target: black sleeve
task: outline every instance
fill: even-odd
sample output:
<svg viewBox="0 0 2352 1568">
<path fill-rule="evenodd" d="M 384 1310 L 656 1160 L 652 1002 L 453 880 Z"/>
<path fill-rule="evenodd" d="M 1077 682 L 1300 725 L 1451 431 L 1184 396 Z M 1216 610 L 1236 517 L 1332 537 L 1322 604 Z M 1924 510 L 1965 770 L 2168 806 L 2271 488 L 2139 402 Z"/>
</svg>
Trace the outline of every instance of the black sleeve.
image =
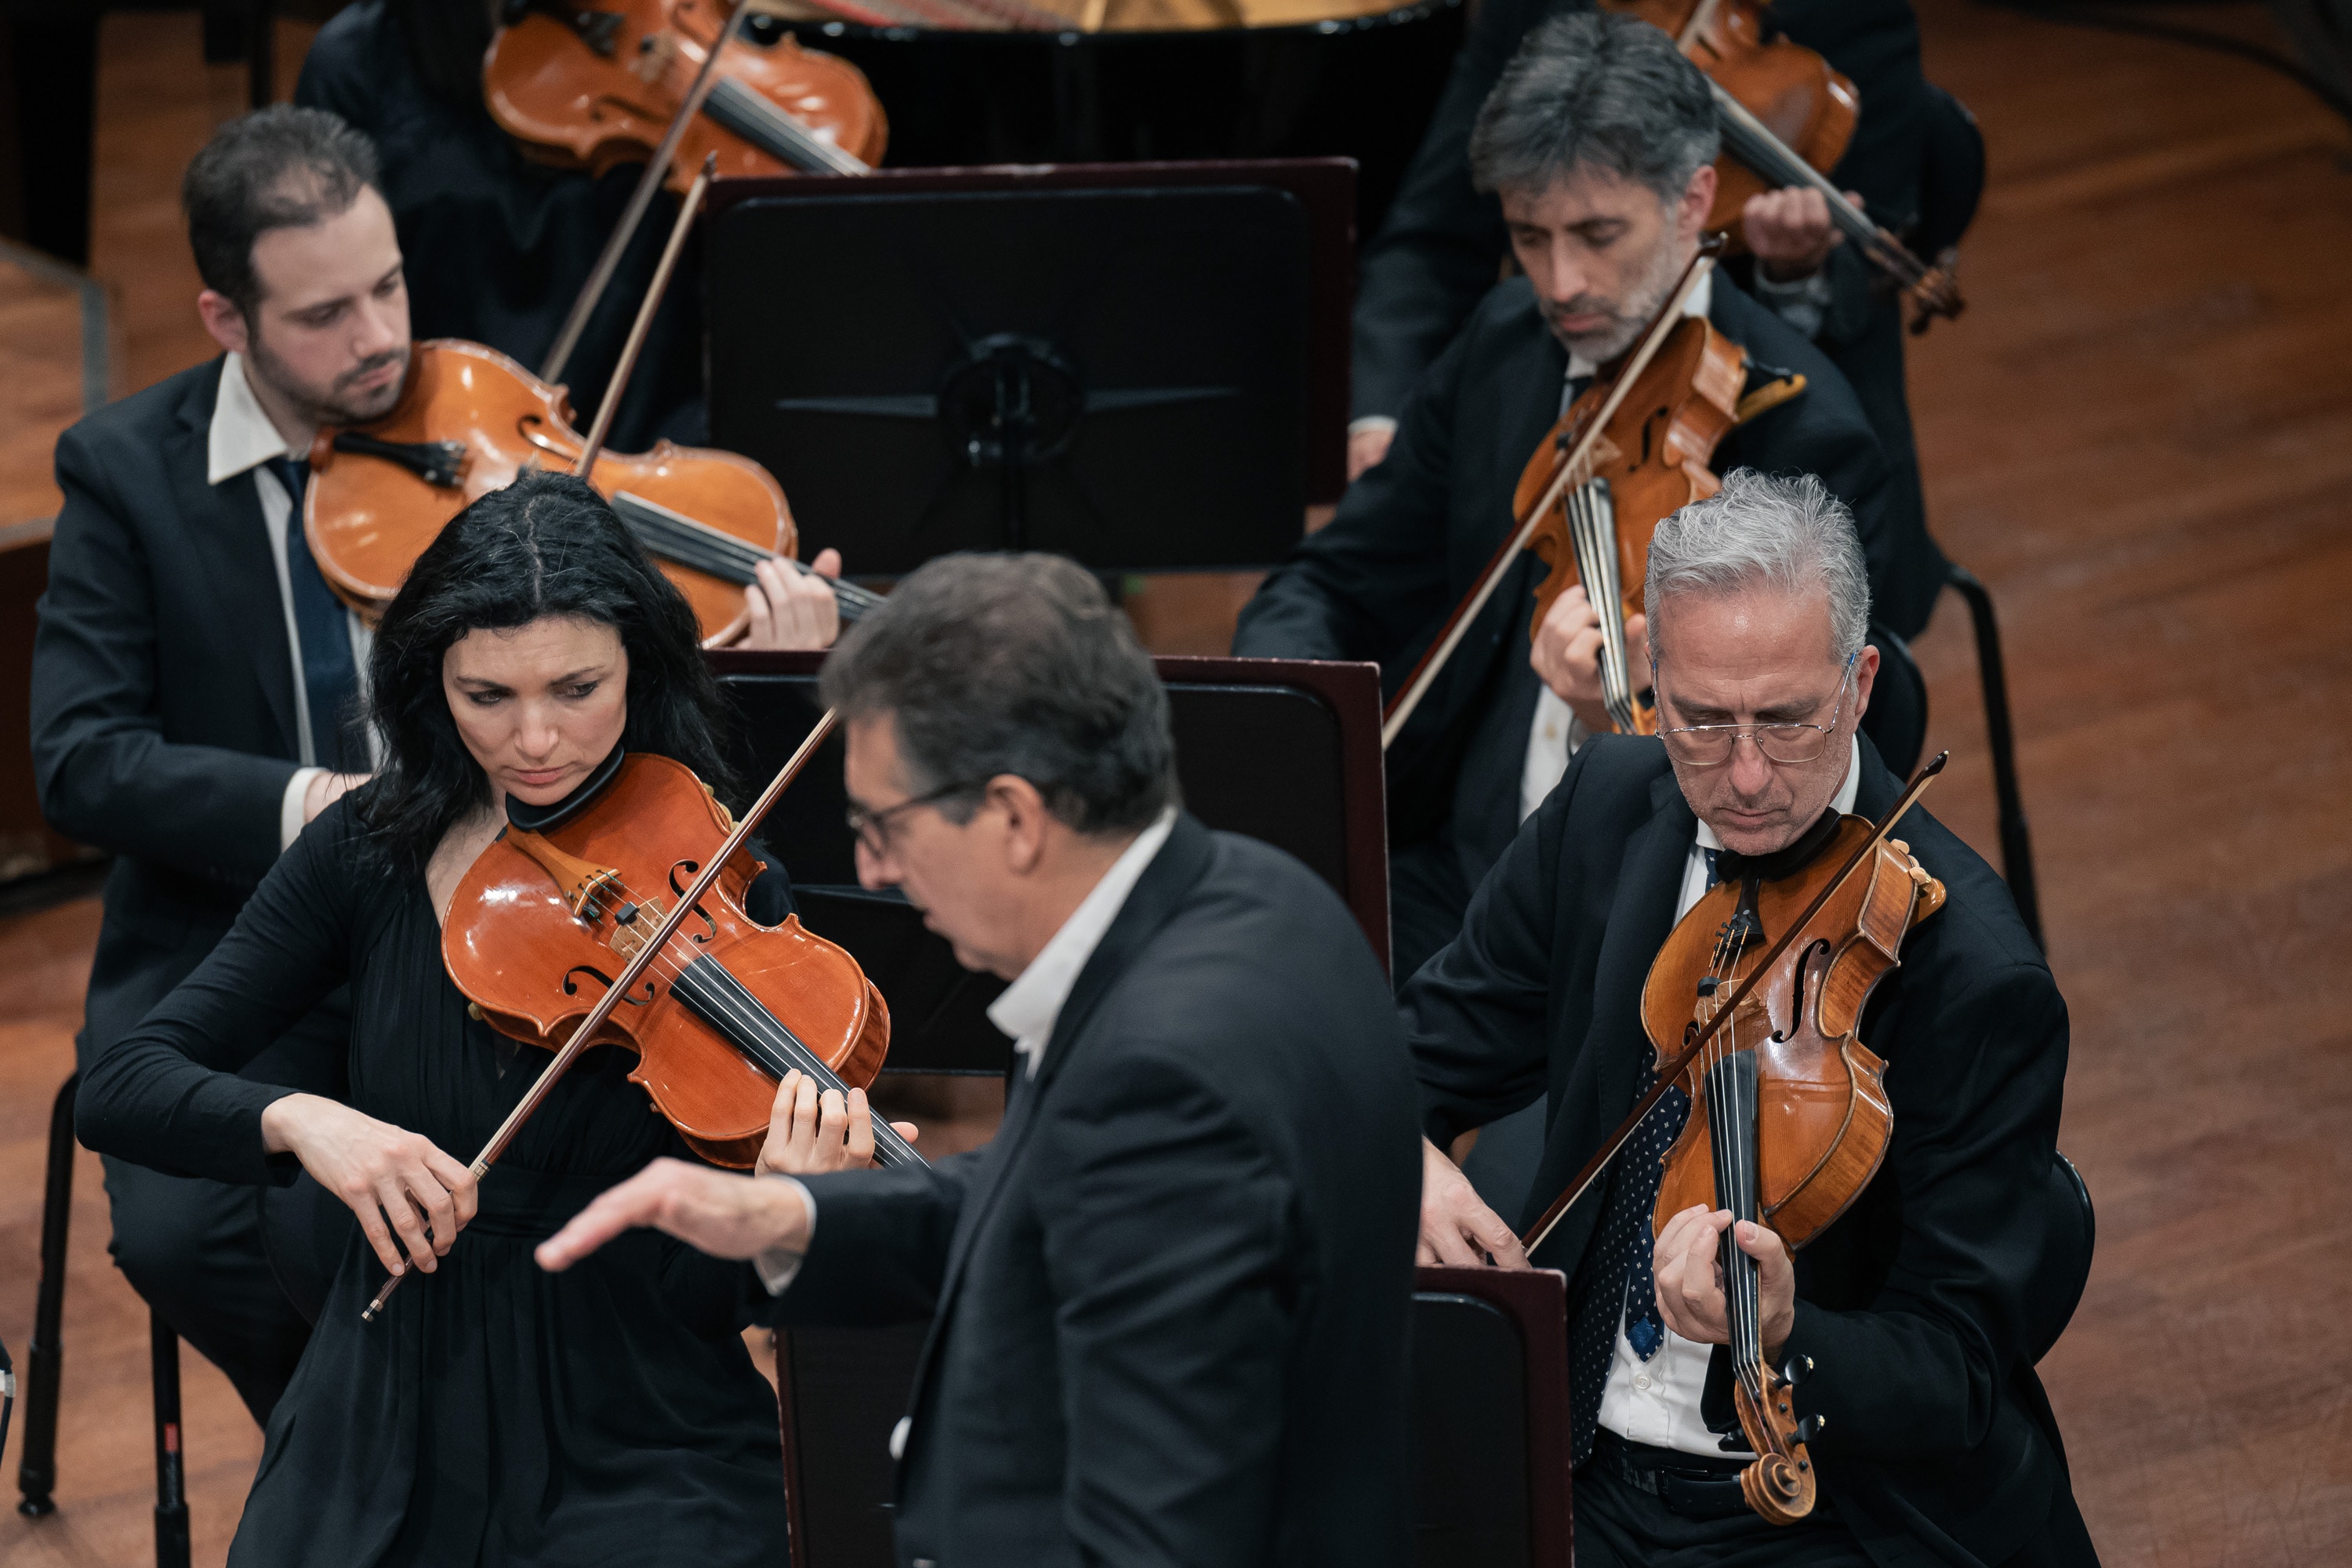
<svg viewBox="0 0 2352 1568">
<path fill-rule="evenodd" d="M 1230 1564 L 1259 1559 L 1275 1529 L 1282 1431 L 1267 1414 L 1281 1410 L 1295 1329 L 1289 1285 L 1298 1237 L 1296 1190 L 1227 1096 L 1181 1057 L 1164 1048 L 1121 1057 L 1115 1071 L 1074 1072 L 1059 1085 L 1055 1112 L 1037 1128 L 1038 1193 L 1069 1443 L 1063 1511 L 1082 1563 L 1109 1564 Z"/>
<path fill-rule="evenodd" d="M 1386 460 L 1350 486 L 1328 525 L 1306 539 L 1265 581 L 1240 614 L 1233 647 L 1236 656 L 1390 661 L 1449 608 L 1445 555 L 1454 416 L 1465 341 L 1455 341 L 1413 395 Z"/>
<path fill-rule="evenodd" d="M 1832 1311 L 1800 1300 L 1787 1351 L 1813 1360 L 1800 1390 L 1801 1414 L 1826 1416 L 1818 1445 L 1824 1459 L 1845 1454 L 1880 1464 L 1926 1462 L 1968 1453 L 1982 1441 L 2024 1347 L 2025 1295 L 2042 1249 L 2043 1196 L 2054 1151 L 2069 1036 L 2065 1006 L 2046 968 L 2020 963 L 1996 972 L 1940 1009 L 1930 1038 L 1907 1044 L 1886 1075 L 1896 1114 L 1885 1165 L 1874 1179 L 1901 1194 L 1900 1243 L 1879 1292 L 1866 1311 Z"/>
<path fill-rule="evenodd" d="M 1459 934 L 1423 965 L 1400 992 L 1399 1002 L 1421 1091 L 1424 1133 L 1442 1149 L 1463 1131 L 1486 1125 L 1532 1103 L 1546 1092 L 1549 1070 L 1549 1005 L 1556 931 L 1562 905 L 1559 872 L 1564 826 L 1594 752 L 1580 749 L 1559 784 L 1522 826 L 1471 898 Z"/>
<path fill-rule="evenodd" d="M 1586 0 L 1485 0 L 1452 68 L 1444 93 L 1393 202 L 1360 263 L 1352 345 L 1352 417 L 1400 416 L 1415 384 L 1496 280 L 1509 245 L 1496 197 L 1473 189 L 1467 146 L 1479 110 L 1528 30 L 1548 14 L 1589 8 Z"/>
<path fill-rule="evenodd" d="M 816 1211 L 810 1246 L 798 1274 L 761 1320 L 774 1324 L 856 1324 L 923 1321 L 931 1315 L 942 1282 L 949 1248 L 974 1165 L 988 1153 L 985 1148 L 922 1165 L 801 1176 Z"/>
<path fill-rule="evenodd" d="M 39 604 L 31 688 L 32 746 L 43 815 L 58 831 L 77 841 L 243 889 L 258 882 L 278 858 L 280 807 L 297 763 L 165 739 L 158 706 L 156 619 L 150 564 L 110 465 L 79 429 L 68 431 L 58 445 L 57 479 L 64 498 L 52 541 L 48 586 Z"/>
<path fill-rule="evenodd" d="M 168 1173 L 200 1176 L 230 1183 L 280 1183 L 291 1180 L 297 1167 L 291 1156 L 266 1153 L 258 1123 L 263 1109 L 294 1090 L 242 1079 L 236 1073 L 346 979 L 356 913 L 355 877 L 345 852 L 353 826 L 346 796 L 320 816 L 277 862 L 227 933 L 199 967 L 86 1070 L 78 1098 L 77 1131 L 88 1147 Z"/>
</svg>

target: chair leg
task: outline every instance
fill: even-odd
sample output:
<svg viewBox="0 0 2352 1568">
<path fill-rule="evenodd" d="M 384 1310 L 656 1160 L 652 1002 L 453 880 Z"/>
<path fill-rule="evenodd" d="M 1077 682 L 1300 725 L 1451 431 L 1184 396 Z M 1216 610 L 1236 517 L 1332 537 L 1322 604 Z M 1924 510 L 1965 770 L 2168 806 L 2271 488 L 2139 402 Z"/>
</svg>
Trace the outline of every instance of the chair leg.
<svg viewBox="0 0 2352 1568">
<path fill-rule="evenodd" d="M 54 1512 L 55 1452 L 62 1352 L 60 1334 L 75 1149 L 74 1113 L 79 1074 L 68 1077 L 53 1101 L 47 1163 L 36 1314 L 26 1358 L 23 1446 L 19 1463 L 20 1513 L 36 1518 Z"/>
<path fill-rule="evenodd" d="M 184 1493 L 180 1399 L 179 1338 L 160 1315 L 151 1311 L 151 1342 L 157 1497 L 154 1512 L 157 1568 L 190 1568 L 190 1521 Z"/>
<path fill-rule="evenodd" d="M 1951 566 L 1948 581 L 1969 605 L 1979 657 L 1985 714 L 1997 796 L 1999 831 L 2005 877 L 2025 927 L 2038 946 L 2044 946 L 2029 831 L 2019 784 L 2004 662 L 1993 603 L 1988 588 L 1964 567 Z"/>
</svg>

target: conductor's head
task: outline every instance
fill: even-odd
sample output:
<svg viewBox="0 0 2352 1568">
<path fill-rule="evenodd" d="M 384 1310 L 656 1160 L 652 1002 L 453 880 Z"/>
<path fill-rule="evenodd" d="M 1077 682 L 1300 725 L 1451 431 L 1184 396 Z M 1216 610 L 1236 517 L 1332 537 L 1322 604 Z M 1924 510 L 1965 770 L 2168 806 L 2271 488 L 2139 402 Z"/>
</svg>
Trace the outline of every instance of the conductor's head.
<svg viewBox="0 0 2352 1568">
<path fill-rule="evenodd" d="M 823 698 L 841 712 L 846 732 L 846 785 L 861 881 L 869 888 L 899 887 L 967 966 L 1013 979 L 1028 965 L 1129 844 L 1178 800 L 1167 700 L 1148 657 L 1093 576 L 1068 560 L 1044 554 L 954 554 L 926 563 L 843 637 L 822 673 Z"/>
</svg>

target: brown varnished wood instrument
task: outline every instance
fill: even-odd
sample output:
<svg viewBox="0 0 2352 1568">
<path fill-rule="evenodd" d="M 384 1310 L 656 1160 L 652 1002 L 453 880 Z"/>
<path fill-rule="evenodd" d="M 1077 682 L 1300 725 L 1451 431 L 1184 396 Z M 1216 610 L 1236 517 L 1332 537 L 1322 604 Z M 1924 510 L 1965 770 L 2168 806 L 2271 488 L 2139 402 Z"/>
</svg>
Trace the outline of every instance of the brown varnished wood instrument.
<svg viewBox="0 0 2352 1568">
<path fill-rule="evenodd" d="M 1601 0 L 1602 9 L 1640 17 L 1675 37 L 1680 48 L 1709 79 L 1726 147 L 1717 163 L 1717 191 L 1709 225 L 1738 238 L 1743 208 L 1753 195 L 1794 185 L 1813 189 L 1824 196 L 1833 226 L 1915 304 L 1911 331 L 1921 333 L 1937 315 L 1955 319 L 1966 306 L 1958 289 L 1949 252 L 1931 266 L 1878 225 L 1826 177 L 1851 143 L 1861 109 L 1853 84 L 1816 52 L 1783 37 L 1773 37 L 1758 0 Z"/>
<path fill-rule="evenodd" d="M 1880 824 L 1850 816 L 1837 819 L 1804 864 L 1776 881 L 1751 875 L 1717 884 L 1679 921 L 1654 962 L 1643 988 L 1643 1022 L 1654 1051 L 1655 1082 L 1523 1238 L 1532 1255 L 1673 1086 L 1690 1096 L 1690 1118 L 1666 1154 L 1653 1224 L 1660 1233 L 1674 1215 L 1696 1205 L 1772 1229 L 1793 1253 L 1846 1211 L 1881 1166 L 1894 1125 L 1880 1060 L 1858 1037 L 1860 1016 L 1875 984 L 1897 965 L 1904 934 L 1943 905 L 1944 889 L 1889 832 L 1942 769 L 1947 753 L 1926 763 Z M 1789 1392 L 1809 1368 L 1769 1364 L 1762 1340 L 1758 1265 L 1725 1230 L 1719 1242 L 1737 1414 L 1755 1461 L 1741 1475 L 1744 1497 L 1760 1518 L 1784 1524 L 1807 1517 L 1814 1505 L 1818 1483 L 1807 1448 L 1821 1418 L 1796 1419 Z"/>
<path fill-rule="evenodd" d="M 890 1018 L 883 998 L 846 951 L 803 930 L 795 915 L 770 928 L 745 912 L 742 896 L 761 868 L 744 847 L 751 830 L 833 731 L 829 710 L 738 824 L 691 771 L 663 756 L 618 754 L 556 813 L 526 816 L 510 804 L 509 826 L 459 880 L 441 937 L 446 969 L 478 1016 L 508 1037 L 554 1055 L 471 1165 L 483 1177 L 585 1048 L 616 1045 L 638 1058 L 630 1074 L 692 1149 L 715 1163 L 748 1169 L 761 1148 L 781 1077 L 797 1068 L 827 1090 L 869 1086 L 887 1054 Z M 921 1158 L 883 1117 L 872 1117 L 878 1164 L 921 1163 Z M 362 1317 L 372 1321 L 405 1275 L 389 1277 Z"/>
</svg>

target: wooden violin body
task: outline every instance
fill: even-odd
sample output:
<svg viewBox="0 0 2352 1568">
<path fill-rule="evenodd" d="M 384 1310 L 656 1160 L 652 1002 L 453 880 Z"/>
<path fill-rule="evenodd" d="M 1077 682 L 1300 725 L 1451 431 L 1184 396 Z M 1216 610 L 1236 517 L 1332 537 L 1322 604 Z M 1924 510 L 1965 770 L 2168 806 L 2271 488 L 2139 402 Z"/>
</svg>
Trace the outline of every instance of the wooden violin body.
<svg viewBox="0 0 2352 1568">
<path fill-rule="evenodd" d="M 385 417 L 363 426 L 320 431 L 313 445 L 303 521 L 313 554 L 331 588 L 363 616 L 373 619 L 397 592 L 418 554 L 457 512 L 478 496 L 507 485 L 525 468 L 572 468 L 585 445 L 572 422 L 564 388 L 547 384 L 494 349 L 458 340 L 434 340 L 415 344 L 401 399 Z M 789 508 L 778 483 L 761 465 L 734 454 L 662 442 L 639 456 L 599 452 L 589 480 L 608 500 L 635 496 L 758 552 L 793 556 L 798 542 Z M 696 569 L 657 550 L 664 571 L 688 599 L 707 636 L 726 626 L 741 607 L 740 577 Z"/>
<path fill-rule="evenodd" d="M 560 1047 L 733 826 L 728 814 L 689 770 L 662 756 L 631 754 L 588 805 L 537 834 L 511 827 L 483 852 L 458 885 L 443 934 L 443 957 L 453 982 L 500 1034 L 549 1051 Z M 868 1086 L 887 1056 L 890 1019 L 882 997 L 845 951 L 803 930 L 795 916 L 770 928 L 744 912 L 743 893 L 761 865 L 740 850 L 671 943 L 591 1043 L 621 1045 L 639 1058 L 630 1075 L 695 1150 L 716 1163 L 749 1168 L 764 1141 L 781 1069 L 796 1064 L 772 1036 L 780 1026 L 852 1087 Z"/>
<path fill-rule="evenodd" d="M 1714 1017 L 1717 999 L 1743 992 L 1731 1016 L 1683 1071 L 1690 1117 L 1664 1157 L 1653 1230 L 1688 1208 L 1722 1209 L 1773 1230 L 1794 1252 L 1846 1211 L 1882 1165 L 1894 1121 L 1883 1082 L 1884 1064 L 1858 1037 L 1860 1016 L 1874 984 L 1897 964 L 1904 933 L 1942 905 L 1944 891 L 1897 840 L 1882 840 L 1816 909 L 1817 896 L 1876 832 L 1866 819 L 1846 816 L 1803 869 L 1774 882 L 1757 879 L 1717 884 L 1677 923 L 1645 980 L 1642 1016 L 1663 1072 Z M 1760 1348 L 1755 1265 L 1726 1235 L 1722 1245 L 1738 1415 L 1757 1462 L 1742 1473 L 1743 1495 L 1759 1516 L 1783 1524 L 1807 1516 L 1816 1495 L 1806 1427 L 1792 1415 L 1788 1371 L 1769 1365 Z M 1744 953 L 1765 948 L 1811 911 L 1755 986 Z"/>
<path fill-rule="evenodd" d="M 1843 157 L 1858 123 L 1859 101 L 1853 84 L 1816 52 L 1783 38 L 1768 41 L 1762 6 L 1754 0 L 1601 0 L 1602 9 L 1640 17 L 1675 37 L 1684 55 L 1765 125 L 1787 149 L 1825 174 Z M 1769 178 L 1727 153 L 1717 159 L 1718 187 L 1709 226 L 1738 237 L 1742 210 L 1750 197 L 1780 187 L 1784 182 Z"/>
<path fill-rule="evenodd" d="M 1642 612 L 1649 542 L 1657 523 L 1676 510 L 1717 493 L 1721 484 L 1708 465 L 1719 442 L 1736 423 L 1747 370 L 1744 350 L 1701 317 L 1685 317 L 1676 324 L 1621 402 L 1591 450 L 1590 481 L 1562 488 L 1527 545 L 1549 569 L 1538 584 L 1529 636 L 1532 640 L 1562 592 L 1581 582 L 1603 615 L 1603 683 L 1615 715 L 1622 684 L 1627 710 L 1617 718 L 1621 731 L 1654 733 L 1654 707 L 1633 700 L 1635 688 L 1623 639 L 1623 622 Z M 1524 468 L 1514 499 L 1514 515 L 1524 520 L 1544 496 L 1602 405 L 1607 385 L 1597 378 L 1563 415 Z M 1605 606 L 1614 603 L 1613 625 Z"/>
<path fill-rule="evenodd" d="M 485 101 L 493 119 L 538 159 L 601 174 L 618 163 L 644 161 L 656 149 L 704 58 L 727 28 L 728 12 L 713 0 L 604 0 L 593 9 L 532 10 L 499 32 L 484 60 Z M 835 56 L 803 49 L 788 34 L 772 43 L 736 45 L 722 54 L 711 99 L 686 132 L 671 160 L 667 182 L 683 192 L 708 155 L 716 154 L 719 177 L 775 175 L 804 171 L 858 173 L 826 153 L 845 153 L 863 166 L 879 162 L 887 141 L 887 119 L 861 71 Z"/>
</svg>

